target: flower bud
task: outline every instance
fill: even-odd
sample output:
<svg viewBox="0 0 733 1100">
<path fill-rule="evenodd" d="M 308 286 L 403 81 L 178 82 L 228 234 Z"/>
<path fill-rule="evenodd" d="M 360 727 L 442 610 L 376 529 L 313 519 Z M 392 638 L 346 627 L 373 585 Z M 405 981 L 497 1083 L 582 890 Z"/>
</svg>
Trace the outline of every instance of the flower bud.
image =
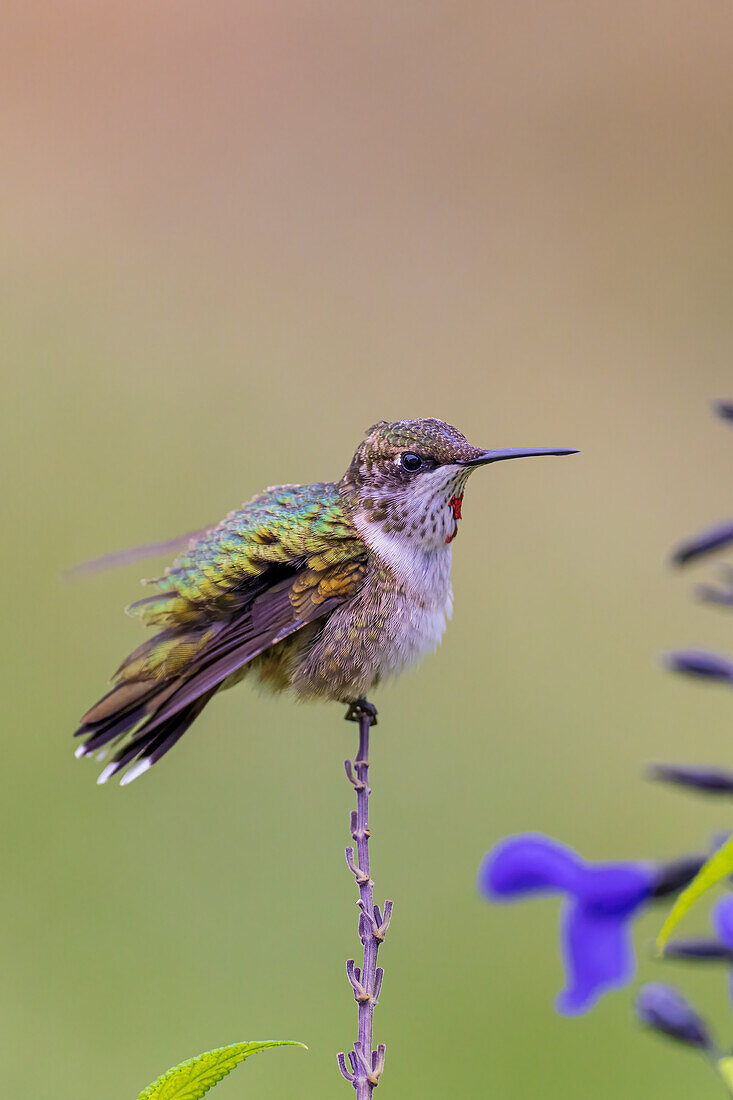
<svg viewBox="0 0 733 1100">
<path fill-rule="evenodd" d="M 718 794 L 733 794 L 733 771 L 694 765 L 655 764 L 651 766 L 648 774 L 652 779 L 688 787 L 707 793 Z"/>
<path fill-rule="evenodd" d="M 672 941 L 665 944 L 663 953 L 665 958 L 677 960 L 700 962 L 723 962 L 730 966 L 733 962 L 733 951 L 723 943 L 717 940 L 702 938 L 691 938 L 687 939 Z"/>
<path fill-rule="evenodd" d="M 716 415 L 722 419 L 729 420 L 733 420 L 733 402 L 722 400 L 714 402 L 714 408 Z"/>
<path fill-rule="evenodd" d="M 636 1007 L 637 1015 L 640 1021 L 651 1028 L 662 1033 L 675 1040 L 697 1048 L 708 1050 L 712 1049 L 713 1043 L 704 1021 L 677 990 L 672 987 L 659 983 L 651 983 L 642 988 L 637 998 Z"/>
<path fill-rule="evenodd" d="M 702 678 L 733 683 L 733 662 L 719 655 L 707 651 L 691 650 L 672 651 L 666 658 L 666 664 L 671 670 Z"/>
<path fill-rule="evenodd" d="M 706 856 L 692 855 L 655 865 L 653 873 L 652 897 L 656 899 L 667 897 L 678 892 L 689 884 L 706 862 Z"/>
</svg>

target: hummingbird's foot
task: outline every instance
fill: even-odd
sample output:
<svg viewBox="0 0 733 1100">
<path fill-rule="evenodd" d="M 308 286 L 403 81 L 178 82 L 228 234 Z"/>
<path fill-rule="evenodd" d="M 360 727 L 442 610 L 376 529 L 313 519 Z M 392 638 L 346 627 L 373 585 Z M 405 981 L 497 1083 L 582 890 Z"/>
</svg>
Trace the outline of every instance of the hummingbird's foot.
<svg viewBox="0 0 733 1100">
<path fill-rule="evenodd" d="M 350 704 L 345 715 L 345 720 L 356 722 L 360 722 L 363 717 L 369 717 L 369 726 L 375 726 L 377 723 L 377 712 L 376 707 L 365 699 L 358 699 Z"/>
</svg>

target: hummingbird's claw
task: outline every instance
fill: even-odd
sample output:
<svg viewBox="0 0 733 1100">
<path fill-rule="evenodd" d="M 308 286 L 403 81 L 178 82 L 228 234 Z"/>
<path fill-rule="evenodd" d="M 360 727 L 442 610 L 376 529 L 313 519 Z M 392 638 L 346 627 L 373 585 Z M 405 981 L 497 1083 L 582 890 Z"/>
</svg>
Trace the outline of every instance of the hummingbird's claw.
<svg viewBox="0 0 733 1100">
<path fill-rule="evenodd" d="M 362 718 L 366 717 L 370 718 L 369 725 L 374 727 L 377 723 L 377 712 L 376 707 L 365 699 L 358 699 L 349 704 L 345 717 L 345 720 L 349 721 L 360 722 Z"/>
</svg>

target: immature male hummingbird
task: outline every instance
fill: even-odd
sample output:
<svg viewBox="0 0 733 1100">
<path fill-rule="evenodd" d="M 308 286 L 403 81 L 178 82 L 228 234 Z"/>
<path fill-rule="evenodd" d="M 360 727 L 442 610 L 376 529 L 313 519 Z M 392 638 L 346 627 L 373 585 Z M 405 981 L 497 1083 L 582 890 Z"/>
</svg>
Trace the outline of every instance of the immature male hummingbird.
<svg viewBox="0 0 733 1100">
<path fill-rule="evenodd" d="M 101 783 L 130 764 L 121 781 L 124 785 L 152 766 L 174 745 L 216 693 L 248 675 L 274 691 L 287 690 L 301 700 L 334 700 L 358 708 L 374 685 L 410 666 L 439 643 L 451 611 L 451 544 L 457 533 L 465 483 L 475 467 L 511 458 L 576 453 L 570 448 L 487 450 L 472 447 L 459 431 L 437 418 L 378 423 L 370 428 L 340 482 L 271 487 L 198 537 L 156 583 L 157 591 L 128 609 L 159 631 L 125 659 L 113 678 L 113 688 L 82 718 L 78 756 L 87 756 L 113 745 L 114 754 L 98 779 Z"/>
</svg>

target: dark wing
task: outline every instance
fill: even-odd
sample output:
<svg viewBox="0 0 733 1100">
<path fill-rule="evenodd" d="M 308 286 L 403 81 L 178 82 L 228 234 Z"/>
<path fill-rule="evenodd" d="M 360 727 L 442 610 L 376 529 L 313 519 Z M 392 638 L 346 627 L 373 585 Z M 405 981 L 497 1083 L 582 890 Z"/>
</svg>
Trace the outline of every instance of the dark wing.
<svg viewBox="0 0 733 1100">
<path fill-rule="evenodd" d="M 68 580 L 77 579 L 110 569 L 124 566 L 139 561 L 158 556 L 168 555 L 184 549 L 204 537 L 212 528 L 201 528 L 166 540 L 145 544 L 106 554 L 77 564 L 65 570 L 63 575 Z"/>
<path fill-rule="evenodd" d="M 271 489 L 204 537 L 157 582 L 159 591 L 130 609 L 162 630 L 131 654 L 116 673 L 113 689 L 85 715 L 77 735 L 86 738 L 77 755 L 90 755 L 114 742 L 116 752 L 100 777 L 101 783 L 128 764 L 137 761 L 122 780 L 126 783 L 156 762 L 178 740 L 224 681 L 268 648 L 331 611 L 354 594 L 363 582 L 367 562 L 363 544 L 343 513 L 334 487 L 322 485 Z"/>
</svg>

